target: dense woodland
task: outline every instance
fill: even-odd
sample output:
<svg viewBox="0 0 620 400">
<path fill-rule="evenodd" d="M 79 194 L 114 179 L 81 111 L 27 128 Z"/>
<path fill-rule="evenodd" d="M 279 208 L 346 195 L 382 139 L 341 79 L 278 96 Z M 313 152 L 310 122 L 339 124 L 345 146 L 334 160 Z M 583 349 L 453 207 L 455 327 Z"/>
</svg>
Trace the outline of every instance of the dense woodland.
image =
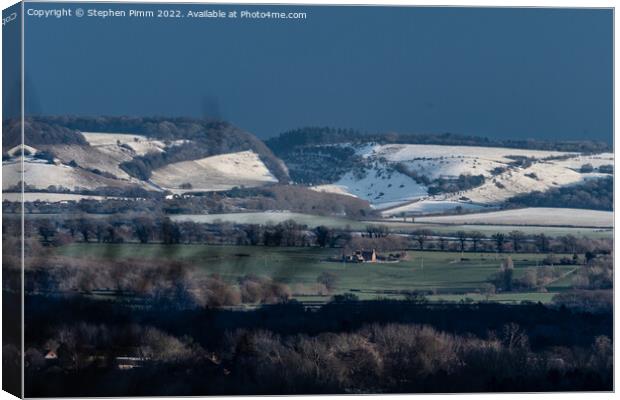
<svg viewBox="0 0 620 400">
<path fill-rule="evenodd" d="M 508 200 L 508 206 L 525 207 L 543 207 L 578 208 L 613 211 L 613 176 L 605 178 L 588 180 L 582 184 L 549 189 L 550 190 L 544 192 L 536 191 L 529 193 L 516 196 Z"/>
<path fill-rule="evenodd" d="M 292 180 L 297 183 L 309 185 L 315 185 L 335 182 L 347 172 L 359 166 L 363 166 L 363 161 L 360 156 L 356 155 L 354 149 L 350 147 L 330 146 L 315 146 L 311 147 L 300 147 L 281 156 L 285 161 L 287 166 Z"/>
<path fill-rule="evenodd" d="M 268 139 L 266 143 L 273 150 L 275 154 L 281 157 L 296 151 L 301 147 L 345 143 L 374 142 L 382 144 L 421 144 L 479 146 L 488 147 L 500 147 L 573 152 L 594 153 L 612 151 L 611 146 L 607 143 L 595 141 L 549 141 L 534 139 L 517 140 L 505 139 L 493 139 L 475 136 L 450 133 L 364 133 L 350 129 L 338 129 L 326 127 L 306 127 L 285 132 L 276 137 Z"/>
<path fill-rule="evenodd" d="M 60 125 L 51 123 L 44 119 L 38 118 L 26 118 L 24 126 L 24 136 L 26 144 L 33 146 L 41 145 L 60 144 L 67 144 L 88 145 L 83 136 L 75 129 Z M 21 119 L 9 119 L 3 121 L 3 133 L 2 140 L 3 152 L 22 143 Z"/>
<path fill-rule="evenodd" d="M 432 306 L 413 301 L 371 301 L 362 303 L 339 298 L 317 310 L 310 311 L 294 301 L 262 307 L 252 311 L 182 308 L 165 300 L 155 301 L 139 308 L 76 297 L 55 297 L 29 294 L 26 298 L 28 333 L 26 338 L 27 396 L 156 395 L 362 393 L 508 391 L 612 390 L 613 373 L 611 313 L 572 311 L 564 306 L 550 307 L 535 305 L 510 306 L 494 304 Z M 120 370 L 120 356 L 130 355 L 138 360 L 140 368 Z M 54 351 L 59 357 L 51 361 L 43 359 L 47 351 Z M 3 304 L 11 304 L 12 298 L 5 292 Z M 56 315 L 66 316 L 60 322 Z M 15 351 L 9 345 L 4 351 Z"/>
</svg>

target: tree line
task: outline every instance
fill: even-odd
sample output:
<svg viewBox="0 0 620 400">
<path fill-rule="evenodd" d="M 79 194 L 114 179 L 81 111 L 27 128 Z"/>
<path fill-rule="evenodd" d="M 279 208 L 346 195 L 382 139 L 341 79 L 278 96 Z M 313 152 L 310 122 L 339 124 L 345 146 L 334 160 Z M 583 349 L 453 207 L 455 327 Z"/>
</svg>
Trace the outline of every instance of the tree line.
<svg viewBox="0 0 620 400">
<path fill-rule="evenodd" d="M 577 141 L 530 139 L 512 139 L 492 138 L 452 133 L 398 133 L 394 132 L 384 133 L 367 133 L 349 129 L 325 127 L 305 127 L 287 131 L 267 140 L 266 144 L 279 156 L 294 151 L 299 147 L 304 147 L 331 144 L 350 143 L 363 143 L 374 142 L 384 144 L 426 144 L 460 146 L 500 147 L 539 150 L 548 150 L 568 152 L 593 153 L 612 151 L 610 144 L 600 141 L 593 141 L 589 140 Z"/>
<path fill-rule="evenodd" d="M 185 244 L 198 243 L 202 244 L 300 247 L 313 246 L 356 250 L 373 248 L 380 252 L 408 250 L 433 251 L 514 253 L 547 253 L 552 255 L 542 260 L 543 265 L 577 265 L 575 254 L 581 254 L 588 261 L 601 254 L 611 254 L 613 247 L 610 239 L 581 237 L 570 234 L 552 237 L 545 234 L 529 234 L 516 230 L 506 233 L 499 232 L 488 235 L 479 231 L 435 232 L 428 229 L 420 229 L 407 234 L 393 234 L 386 226 L 369 224 L 363 231 L 353 231 L 347 227 L 337 229 L 321 225 L 313 227 L 290 220 L 275 224 L 245 224 L 227 222 L 201 223 L 189 221 L 174 221 L 165 215 L 155 216 L 143 213 L 116 215 L 107 218 L 93 218 L 87 215 L 71 218 L 27 218 L 24 226 L 26 236 L 36 238 L 46 245 L 60 245 L 72 242 L 122 243 L 129 242 L 140 243 Z M 4 218 L 3 225 L 6 233 L 19 228 L 20 220 L 15 218 Z"/>
<path fill-rule="evenodd" d="M 537 191 L 512 197 L 507 201 L 508 207 L 545 207 L 576 208 L 591 209 L 609 211 L 613 211 L 613 176 L 602 178 L 588 180 L 581 184 L 552 188 L 543 192 Z"/>
<path fill-rule="evenodd" d="M 382 393 L 584 390 L 612 390 L 613 360 L 611 314 L 579 313 L 537 305 L 509 306 L 496 304 L 427 306 L 404 301 L 332 302 L 313 312 L 308 312 L 294 302 L 245 311 L 209 310 L 181 310 L 175 307 L 137 308 L 120 303 L 71 298 L 54 298 L 29 295 L 27 322 L 34 330 L 26 338 L 26 391 L 29 396 L 152 395 L 169 393 L 172 387 L 174 395 L 255 394 Z M 120 370 L 118 357 L 135 356 L 141 367 L 128 370 Z M 49 362 L 44 356 L 52 350 L 59 357 Z M 61 323 L 55 316 L 60 310 L 68 315 Z"/>
</svg>

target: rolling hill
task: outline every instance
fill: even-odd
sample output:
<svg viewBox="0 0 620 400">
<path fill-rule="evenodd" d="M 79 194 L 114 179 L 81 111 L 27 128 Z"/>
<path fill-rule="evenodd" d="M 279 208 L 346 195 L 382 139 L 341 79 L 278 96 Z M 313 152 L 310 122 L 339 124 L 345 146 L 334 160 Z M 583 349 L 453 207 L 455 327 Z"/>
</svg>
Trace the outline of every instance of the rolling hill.
<svg viewBox="0 0 620 400">
<path fill-rule="evenodd" d="M 385 210 L 384 215 L 399 215 L 406 213 L 440 212 L 458 207 L 471 208 L 496 206 L 515 196 L 525 193 L 578 184 L 588 180 L 609 176 L 608 172 L 601 172 L 600 168 L 613 165 L 613 153 L 604 153 L 591 155 L 554 151 L 487 147 L 399 144 L 343 144 L 337 146 L 351 146 L 360 158 L 358 165 L 331 184 L 315 185 L 314 190 L 346 193 L 368 200 L 375 208 Z"/>
<path fill-rule="evenodd" d="M 105 117 L 97 118 L 73 117 L 34 117 L 26 119 L 25 130 L 26 145 L 32 146 L 34 154 L 27 154 L 24 160 L 24 179 L 29 190 L 49 190 L 50 186 L 65 191 L 93 191 L 103 188 L 141 188 L 155 191 L 172 190 L 176 192 L 226 190 L 236 186 L 252 187 L 281 182 L 288 183 L 288 173 L 284 164 L 259 139 L 225 122 L 185 119 Z M 19 141 L 19 123 L 10 121 L 4 124 L 7 131 L 3 145 L 3 156 L 4 191 L 14 187 L 21 181 L 20 151 L 9 152 Z"/>
<path fill-rule="evenodd" d="M 306 197 L 325 192 L 324 200 L 345 202 L 353 198 L 371 206 L 387 218 L 423 215 L 483 212 L 503 207 L 554 207 L 553 198 L 546 198 L 544 193 L 558 193 L 566 204 L 556 206 L 572 208 L 571 201 L 587 208 L 587 189 L 599 193 L 602 199 L 594 208 L 609 211 L 609 185 L 590 184 L 613 176 L 614 156 L 604 144 L 593 142 L 505 141 L 449 134 L 432 135 L 364 134 L 350 130 L 310 128 L 290 132 L 264 142 L 224 121 L 183 118 L 77 117 L 35 117 L 26 119 L 25 131 L 27 150 L 24 160 L 24 177 L 28 190 L 105 196 L 107 187 L 122 191 L 136 189 L 179 194 L 186 193 L 228 191 L 235 188 L 256 188 L 277 184 L 284 187 L 304 187 Z M 3 125 L 6 131 L 3 147 L 3 191 L 15 190 L 21 180 L 21 149 L 13 147 L 19 143 L 19 123 L 10 120 Z"/>
<path fill-rule="evenodd" d="M 266 142 L 287 164 L 294 182 L 311 186 L 314 190 L 355 196 L 368 201 L 386 217 L 434 213 L 472 211 L 498 207 L 516 197 L 531 193 L 543 193 L 553 189 L 582 185 L 589 181 L 612 176 L 614 159 L 609 146 L 603 143 L 587 141 L 500 140 L 453 134 L 364 134 L 349 130 L 325 128 L 304 128 L 287 132 Z"/>
</svg>

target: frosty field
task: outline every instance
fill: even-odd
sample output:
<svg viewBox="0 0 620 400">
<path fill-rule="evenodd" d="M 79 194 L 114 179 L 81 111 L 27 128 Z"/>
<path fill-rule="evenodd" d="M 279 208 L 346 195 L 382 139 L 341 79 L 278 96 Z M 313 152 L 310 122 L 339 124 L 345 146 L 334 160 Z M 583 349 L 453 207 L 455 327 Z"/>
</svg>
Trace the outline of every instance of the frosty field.
<svg viewBox="0 0 620 400">
<path fill-rule="evenodd" d="M 416 220 L 420 222 L 451 224 L 477 224 L 527 226 L 527 225 L 540 226 L 594 227 L 607 228 L 613 227 L 613 212 L 592 210 L 557 208 L 522 208 L 524 209 L 509 210 L 461 215 L 439 216 L 420 217 Z"/>
</svg>

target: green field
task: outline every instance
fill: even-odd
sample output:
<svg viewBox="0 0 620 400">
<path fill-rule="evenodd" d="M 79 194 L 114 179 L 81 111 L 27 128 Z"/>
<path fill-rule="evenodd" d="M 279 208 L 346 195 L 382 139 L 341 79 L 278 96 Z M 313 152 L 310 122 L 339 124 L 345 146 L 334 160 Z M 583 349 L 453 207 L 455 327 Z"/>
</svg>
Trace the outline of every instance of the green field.
<svg viewBox="0 0 620 400">
<path fill-rule="evenodd" d="M 392 291 L 411 290 L 427 290 L 436 292 L 430 299 L 458 300 L 468 297 L 479 300 L 484 296 L 476 295 L 486 282 L 489 276 L 496 272 L 504 256 L 491 253 L 465 253 L 414 251 L 408 253 L 408 260 L 397 263 L 357 264 L 324 261 L 329 257 L 341 255 L 341 250 L 337 249 L 236 246 L 134 244 L 133 244 L 68 244 L 56 250 L 62 255 L 74 257 L 116 259 L 173 259 L 187 262 L 208 274 L 217 273 L 231 283 L 247 273 L 270 277 L 288 283 L 300 299 L 321 300 L 315 296 L 306 296 L 322 271 L 331 271 L 337 275 L 336 293 L 352 292 L 364 299 L 396 295 Z M 549 293 L 505 293 L 491 296 L 490 300 L 503 301 L 549 301 L 555 292 L 567 289 L 570 285 L 570 275 L 549 285 Z M 529 268 L 536 267 L 544 256 L 539 254 L 512 254 L 515 270 L 515 277 L 519 277 Z M 560 267 L 565 274 L 575 267 Z"/>
</svg>

